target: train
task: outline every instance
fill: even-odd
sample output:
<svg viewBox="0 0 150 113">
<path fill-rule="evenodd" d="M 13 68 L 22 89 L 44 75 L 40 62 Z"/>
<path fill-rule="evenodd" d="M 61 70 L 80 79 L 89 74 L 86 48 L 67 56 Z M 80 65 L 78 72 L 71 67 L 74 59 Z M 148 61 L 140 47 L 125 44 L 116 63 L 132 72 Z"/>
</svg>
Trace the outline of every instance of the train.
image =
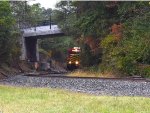
<svg viewBox="0 0 150 113">
<path fill-rule="evenodd" d="M 67 62 L 67 69 L 70 70 L 78 69 L 80 66 L 80 54 L 81 50 L 80 47 L 72 47 L 74 48 L 70 48 L 68 51 Z"/>
</svg>

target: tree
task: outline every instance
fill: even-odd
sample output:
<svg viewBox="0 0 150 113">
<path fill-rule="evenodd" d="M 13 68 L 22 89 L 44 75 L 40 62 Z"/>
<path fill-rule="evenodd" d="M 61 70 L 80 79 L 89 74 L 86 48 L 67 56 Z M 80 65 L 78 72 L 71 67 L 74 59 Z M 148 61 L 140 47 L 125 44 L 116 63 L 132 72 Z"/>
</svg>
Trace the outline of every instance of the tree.
<svg viewBox="0 0 150 113">
<path fill-rule="evenodd" d="M 150 7 L 148 2 L 141 1 L 131 2 L 124 2 L 114 1 L 110 2 L 104 1 L 106 2 L 84 1 L 76 1 L 70 3 L 74 10 L 72 10 L 70 14 L 66 14 L 66 11 L 68 11 L 67 2 L 62 2 L 58 3 L 57 7 L 59 8 L 58 12 L 59 12 L 58 16 L 60 18 L 59 22 L 60 26 L 64 29 L 69 29 L 68 34 L 74 34 L 82 46 L 83 52 L 82 57 L 85 61 L 84 62 L 85 65 L 91 65 L 91 59 L 102 59 L 101 68 L 108 70 L 114 70 L 132 75 L 136 74 L 140 74 L 144 73 L 146 75 L 150 75 L 150 68 L 147 68 L 150 63 L 149 59 L 150 55 L 149 40 L 149 33 L 150 27 L 149 29 L 150 12 L 149 14 Z M 92 41 L 86 42 L 89 36 L 94 39 L 91 40 L 101 41 L 98 48 L 102 48 L 103 52 L 103 55 L 99 54 L 99 58 L 94 56 L 91 51 L 92 50 L 91 46 L 93 42 Z M 93 65 L 97 65 L 98 61 L 92 64 Z M 66 21 L 70 24 L 66 27 Z M 142 68 L 140 67 L 142 64 Z M 144 68 L 145 66 L 146 64 L 146 68 Z"/>
<path fill-rule="evenodd" d="M 52 9 L 48 8 L 50 9 L 44 9 L 46 8 L 42 7 L 41 6 L 39 3 L 31 5 L 31 6 L 26 3 L 28 2 L 24 1 L 14 1 L 10 2 L 11 4 L 11 6 L 14 18 L 15 18 L 18 25 L 17 27 L 22 28 L 20 29 L 24 28 L 36 26 L 45 24 L 49 23 L 50 13 L 51 15 Z"/>
<path fill-rule="evenodd" d="M 134 75 L 136 74 L 144 76 L 149 76 L 150 74 L 150 68 L 146 65 L 150 64 L 149 58 L 150 56 L 150 48 L 148 45 L 150 44 L 149 39 L 150 36 L 149 31 L 150 30 L 149 23 L 150 16 L 148 2 L 124 2 L 119 5 L 118 13 L 120 13 L 120 18 L 123 23 L 122 24 L 123 30 L 120 30 L 121 36 L 118 41 L 117 35 L 113 34 L 114 35 L 110 34 L 104 38 L 101 44 L 102 45 L 104 49 L 103 58 L 103 64 L 102 62 L 104 68 L 108 69 L 107 67 L 112 70 L 116 70 L 130 75 Z M 124 16 L 126 17 L 126 20 L 122 20 Z M 120 25 L 115 25 L 118 26 Z"/>
<path fill-rule="evenodd" d="M 11 10 L 9 2 L 3 1 L 4 2 L 0 2 L 0 29 L 1 27 L 0 32 L 0 62 L 8 62 L 8 61 L 11 56 L 11 52 L 13 49 L 14 42 L 13 35 L 13 27 L 15 23 Z"/>
<path fill-rule="evenodd" d="M 49 38 L 49 39 L 40 40 L 40 48 L 41 48 L 48 52 L 51 51 L 52 55 L 52 57 L 56 60 L 62 61 L 65 62 L 68 52 L 67 54 L 68 51 L 66 51 L 70 48 L 74 47 L 76 45 L 72 37 L 68 36 L 64 36 L 62 37 L 56 37 L 53 39 Z"/>
</svg>

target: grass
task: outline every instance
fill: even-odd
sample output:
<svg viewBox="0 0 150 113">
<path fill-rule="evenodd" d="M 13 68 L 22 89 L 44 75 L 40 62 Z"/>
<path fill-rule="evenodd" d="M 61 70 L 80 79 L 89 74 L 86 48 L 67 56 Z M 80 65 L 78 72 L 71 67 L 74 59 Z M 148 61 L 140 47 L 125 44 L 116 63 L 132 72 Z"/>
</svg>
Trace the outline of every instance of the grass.
<svg viewBox="0 0 150 113">
<path fill-rule="evenodd" d="M 123 97 L 103 96 L 99 96 L 89 95 L 81 93 L 76 93 L 62 90 L 58 89 L 38 88 L 33 88 L 17 87 L 13 87 L 0 85 L 0 113 L 150 113 L 150 98 L 142 97 Z"/>
<path fill-rule="evenodd" d="M 116 75 L 115 75 L 109 72 L 105 73 L 97 72 L 89 71 L 77 70 L 72 72 L 66 75 L 68 76 L 81 77 L 100 77 L 113 78 L 118 76 Z"/>
</svg>

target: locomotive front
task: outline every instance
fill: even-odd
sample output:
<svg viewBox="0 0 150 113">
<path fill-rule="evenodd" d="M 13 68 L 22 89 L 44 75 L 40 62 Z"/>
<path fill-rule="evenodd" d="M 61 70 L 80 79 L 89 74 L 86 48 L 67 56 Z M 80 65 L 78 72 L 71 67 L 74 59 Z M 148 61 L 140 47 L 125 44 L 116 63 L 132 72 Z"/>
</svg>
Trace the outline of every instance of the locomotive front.
<svg viewBox="0 0 150 113">
<path fill-rule="evenodd" d="M 67 69 L 70 70 L 76 69 L 79 68 L 80 64 L 80 51 L 81 53 L 80 47 L 74 47 L 68 50 L 67 64 Z"/>
</svg>

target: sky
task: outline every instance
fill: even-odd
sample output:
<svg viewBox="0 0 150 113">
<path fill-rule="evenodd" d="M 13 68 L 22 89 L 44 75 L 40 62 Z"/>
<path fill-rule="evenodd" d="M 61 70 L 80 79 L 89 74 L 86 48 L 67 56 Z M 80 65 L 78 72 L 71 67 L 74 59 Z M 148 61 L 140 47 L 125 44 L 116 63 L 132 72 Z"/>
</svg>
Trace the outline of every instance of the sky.
<svg viewBox="0 0 150 113">
<path fill-rule="evenodd" d="M 31 5 L 36 3 L 40 3 L 41 5 L 41 7 L 45 7 L 47 10 L 47 8 L 51 8 L 54 9 L 55 8 L 55 4 L 61 0 L 30 0 L 27 2 Z"/>
</svg>

